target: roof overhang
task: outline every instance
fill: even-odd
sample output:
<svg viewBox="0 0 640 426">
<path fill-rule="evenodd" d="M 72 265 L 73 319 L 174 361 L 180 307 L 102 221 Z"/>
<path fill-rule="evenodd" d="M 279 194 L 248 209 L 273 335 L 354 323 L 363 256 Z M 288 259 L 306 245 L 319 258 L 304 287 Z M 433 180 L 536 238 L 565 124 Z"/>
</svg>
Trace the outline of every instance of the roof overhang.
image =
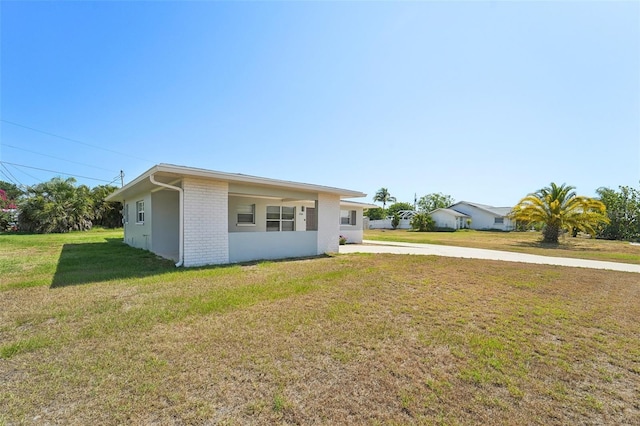
<svg viewBox="0 0 640 426">
<path fill-rule="evenodd" d="M 443 212 L 452 216 L 459 217 L 464 217 L 468 218 L 472 217 L 464 213 L 456 211 L 456 210 L 449 208 L 439 208 L 430 212 L 429 214 L 439 211 Z"/>
<path fill-rule="evenodd" d="M 491 206 L 479 205 L 478 204 L 465 201 L 460 201 L 447 208 L 451 208 L 450 209 L 457 205 L 461 204 L 465 204 L 472 207 L 490 214 L 497 217 L 504 217 L 508 216 L 509 212 L 503 213 L 502 211 L 507 209 L 510 211 L 511 208 L 507 207 L 495 207 Z"/>
<path fill-rule="evenodd" d="M 149 180 L 152 175 L 159 181 L 171 184 L 175 184 L 187 177 L 209 180 L 250 185 L 268 188 L 293 190 L 311 193 L 321 193 L 337 195 L 341 198 L 353 198 L 366 197 L 366 193 L 339 188 L 282 180 L 261 177 L 236 173 L 230 173 L 161 163 L 151 168 L 123 187 L 108 196 L 106 201 L 122 201 L 128 199 L 137 194 L 148 192 L 158 188 Z"/>
<path fill-rule="evenodd" d="M 350 207 L 367 209 L 376 208 L 380 208 L 377 205 L 368 203 L 364 203 L 348 200 L 341 200 L 340 205 L 344 207 Z"/>
</svg>

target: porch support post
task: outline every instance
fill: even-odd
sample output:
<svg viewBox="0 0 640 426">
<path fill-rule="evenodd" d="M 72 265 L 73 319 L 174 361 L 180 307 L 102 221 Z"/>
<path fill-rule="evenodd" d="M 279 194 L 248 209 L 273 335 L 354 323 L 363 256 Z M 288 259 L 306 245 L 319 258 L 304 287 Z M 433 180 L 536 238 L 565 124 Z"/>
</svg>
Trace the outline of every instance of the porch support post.
<svg viewBox="0 0 640 426">
<path fill-rule="evenodd" d="M 317 214 L 318 229 L 317 233 L 318 254 L 331 253 L 336 253 L 339 249 L 340 221 L 340 196 L 332 194 L 318 193 Z"/>
</svg>

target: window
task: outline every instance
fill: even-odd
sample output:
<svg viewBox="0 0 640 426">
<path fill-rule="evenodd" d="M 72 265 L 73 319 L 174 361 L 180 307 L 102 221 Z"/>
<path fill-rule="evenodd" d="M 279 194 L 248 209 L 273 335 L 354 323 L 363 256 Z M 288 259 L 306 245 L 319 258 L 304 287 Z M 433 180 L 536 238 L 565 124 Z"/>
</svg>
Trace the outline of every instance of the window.
<svg viewBox="0 0 640 426">
<path fill-rule="evenodd" d="M 128 224 L 129 222 L 129 204 L 125 204 L 124 206 L 123 213 L 123 222 L 124 224 Z"/>
<path fill-rule="evenodd" d="M 354 210 L 341 210 L 340 213 L 340 224 L 343 225 L 356 225 L 356 211 Z"/>
<path fill-rule="evenodd" d="M 266 229 L 268 232 L 277 231 L 294 231 L 295 207 L 279 206 L 267 206 L 266 219 Z"/>
<path fill-rule="evenodd" d="M 237 214 L 237 225 L 242 226 L 255 225 L 255 204 L 242 204 L 237 206 L 236 210 Z"/>
<path fill-rule="evenodd" d="M 494 222 L 494 224 L 503 224 L 504 222 L 504 218 L 502 217 L 495 217 Z"/>
<path fill-rule="evenodd" d="M 144 205 L 144 201 L 137 201 L 136 204 L 136 223 L 144 223 L 145 218 Z"/>
</svg>

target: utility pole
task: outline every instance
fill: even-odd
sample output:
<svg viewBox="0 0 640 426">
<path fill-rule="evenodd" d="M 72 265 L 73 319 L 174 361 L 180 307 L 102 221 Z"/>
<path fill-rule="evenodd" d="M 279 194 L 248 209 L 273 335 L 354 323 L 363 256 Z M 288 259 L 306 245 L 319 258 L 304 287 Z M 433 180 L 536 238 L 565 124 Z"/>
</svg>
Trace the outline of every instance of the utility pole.
<svg viewBox="0 0 640 426">
<path fill-rule="evenodd" d="M 120 173 L 121 185 L 122 188 L 124 185 L 124 173 L 121 169 Z"/>
</svg>

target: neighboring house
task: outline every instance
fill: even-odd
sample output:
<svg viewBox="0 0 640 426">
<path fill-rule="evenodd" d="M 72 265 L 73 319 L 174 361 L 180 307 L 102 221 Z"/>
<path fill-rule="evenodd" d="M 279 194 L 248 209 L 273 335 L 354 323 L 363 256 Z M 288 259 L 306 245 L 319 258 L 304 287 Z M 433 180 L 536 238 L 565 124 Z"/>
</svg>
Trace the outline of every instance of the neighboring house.
<svg viewBox="0 0 640 426">
<path fill-rule="evenodd" d="M 509 212 L 513 209 L 510 207 L 496 207 L 475 203 L 461 201 L 448 207 L 448 210 L 453 210 L 457 212 L 462 213 L 471 217 L 471 229 L 482 230 L 487 230 L 491 229 L 509 231 L 515 229 L 515 221 L 511 221 L 508 216 Z"/>
<path fill-rule="evenodd" d="M 437 228 L 442 228 L 461 229 L 470 228 L 468 222 L 471 218 L 471 216 L 452 209 L 453 208 L 440 208 L 428 213 L 433 219 Z"/>
<path fill-rule="evenodd" d="M 362 242 L 363 209 L 370 206 L 340 199 L 366 197 L 364 193 L 344 189 L 166 164 L 158 164 L 109 196 L 106 200 L 123 202 L 124 242 L 131 246 L 148 250 L 166 258 L 175 260 L 178 266 L 192 266 L 233 263 L 253 260 L 311 256 L 338 251 L 340 234 L 346 236 L 349 242 Z"/>
<path fill-rule="evenodd" d="M 363 229 L 366 229 L 365 224 L 365 218 L 363 214 L 364 209 L 377 208 L 376 205 L 345 200 L 340 202 L 340 235 L 347 239 L 346 243 L 362 243 L 363 237 Z"/>
</svg>

